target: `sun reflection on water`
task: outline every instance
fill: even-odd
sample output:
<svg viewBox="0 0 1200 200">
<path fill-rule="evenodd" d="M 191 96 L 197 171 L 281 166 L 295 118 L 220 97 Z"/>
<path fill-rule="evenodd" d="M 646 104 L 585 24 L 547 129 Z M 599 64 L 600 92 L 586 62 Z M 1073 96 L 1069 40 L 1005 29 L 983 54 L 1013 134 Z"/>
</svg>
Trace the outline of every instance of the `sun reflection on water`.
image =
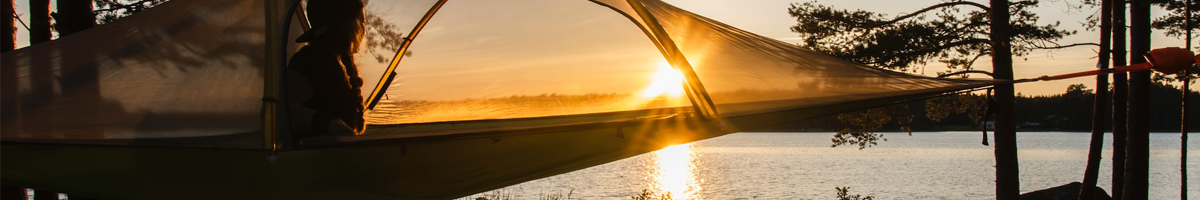
<svg viewBox="0 0 1200 200">
<path fill-rule="evenodd" d="M 668 194 L 674 199 L 700 199 L 701 182 L 696 175 L 697 170 L 695 165 L 697 156 L 692 147 L 692 143 L 671 146 L 654 152 L 655 158 L 655 165 L 653 170 L 650 175 L 654 180 L 649 186 L 659 194 Z"/>
</svg>

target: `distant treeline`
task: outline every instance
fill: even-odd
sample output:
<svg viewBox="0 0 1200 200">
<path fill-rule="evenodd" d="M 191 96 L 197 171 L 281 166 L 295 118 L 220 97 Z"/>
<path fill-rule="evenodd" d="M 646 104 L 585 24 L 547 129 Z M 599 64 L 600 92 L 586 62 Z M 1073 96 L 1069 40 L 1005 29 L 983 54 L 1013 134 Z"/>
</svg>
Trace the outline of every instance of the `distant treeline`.
<svg viewBox="0 0 1200 200">
<path fill-rule="evenodd" d="M 1015 103 L 1019 131 L 1090 131 L 1095 91 L 1082 85 L 1071 85 L 1065 93 L 1046 96 L 1017 96 Z M 935 121 L 926 116 L 926 105 L 929 101 L 917 101 L 899 105 L 899 108 L 905 111 L 900 113 L 912 116 L 912 123 L 900 124 L 893 122 L 884 125 L 880 131 L 901 131 L 905 125 L 915 131 L 981 131 L 980 124 L 973 121 L 968 115 L 979 115 L 983 113 L 963 113 L 951 114 L 940 121 Z M 1180 131 L 1181 93 L 1178 87 L 1158 84 L 1153 84 L 1151 90 L 1152 98 L 1150 126 L 1151 131 L 1162 132 Z M 754 131 L 809 131 L 834 132 L 847 128 L 855 127 L 838 119 L 837 115 L 823 117 L 761 129 Z M 1200 132 L 1200 92 L 1189 92 L 1189 131 Z M 1106 114 L 1106 127 L 1111 127 L 1111 110 Z M 1110 100 L 1106 108 L 1112 108 Z"/>
</svg>

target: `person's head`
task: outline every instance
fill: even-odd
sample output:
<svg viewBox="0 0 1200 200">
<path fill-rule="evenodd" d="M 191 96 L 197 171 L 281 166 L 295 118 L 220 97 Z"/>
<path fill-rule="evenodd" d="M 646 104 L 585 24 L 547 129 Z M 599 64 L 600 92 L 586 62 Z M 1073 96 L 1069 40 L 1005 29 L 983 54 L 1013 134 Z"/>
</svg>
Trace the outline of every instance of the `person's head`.
<svg viewBox="0 0 1200 200">
<path fill-rule="evenodd" d="M 333 48 L 348 50 L 350 54 L 357 52 L 363 36 L 365 19 L 363 10 L 364 6 L 360 0 L 309 0 L 306 7 L 308 19 L 312 28 L 301 37 L 300 42 L 308 42 L 315 45 L 319 44 L 329 46 Z"/>
</svg>

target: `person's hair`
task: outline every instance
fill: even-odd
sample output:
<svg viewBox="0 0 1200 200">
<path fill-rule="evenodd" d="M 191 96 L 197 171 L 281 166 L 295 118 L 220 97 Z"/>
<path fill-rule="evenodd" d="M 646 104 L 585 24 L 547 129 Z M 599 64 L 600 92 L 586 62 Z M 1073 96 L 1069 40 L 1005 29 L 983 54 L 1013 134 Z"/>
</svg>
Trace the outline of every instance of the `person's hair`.
<svg viewBox="0 0 1200 200">
<path fill-rule="evenodd" d="M 319 28 L 323 27 L 327 29 L 323 34 L 312 39 L 311 44 L 322 43 L 345 53 L 351 55 L 357 52 L 361 43 L 364 29 L 365 18 L 363 9 L 365 5 L 359 0 L 309 0 L 306 7 L 309 21 L 313 28 Z"/>
</svg>

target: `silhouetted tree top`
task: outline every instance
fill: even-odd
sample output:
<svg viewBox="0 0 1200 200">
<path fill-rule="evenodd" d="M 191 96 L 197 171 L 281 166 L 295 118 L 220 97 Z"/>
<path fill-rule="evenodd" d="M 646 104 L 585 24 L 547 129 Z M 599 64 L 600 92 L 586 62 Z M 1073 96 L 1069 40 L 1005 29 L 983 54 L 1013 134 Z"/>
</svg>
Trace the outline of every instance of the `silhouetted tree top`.
<svg viewBox="0 0 1200 200">
<path fill-rule="evenodd" d="M 92 0 L 93 4 L 95 5 L 96 23 L 99 24 L 105 24 L 116 20 L 154 7 L 160 4 L 167 2 L 169 0 Z"/>
<path fill-rule="evenodd" d="M 916 66 L 935 61 L 947 64 L 951 71 L 941 73 L 970 70 L 972 65 L 981 57 L 991 55 L 989 35 L 990 30 L 989 7 L 974 2 L 952 1 L 927 7 L 911 14 L 890 18 L 885 14 L 861 10 L 842 10 L 812 2 L 792 4 L 789 10 L 790 15 L 797 18 L 797 24 L 791 27 L 792 31 L 799 34 L 802 39 L 801 46 L 865 64 L 898 71 L 916 71 Z M 1039 5 L 1037 0 L 1013 1 L 1009 9 L 1012 14 L 1011 26 L 1012 48 L 1014 55 L 1023 56 L 1036 49 L 1053 49 L 1087 44 L 1060 45 L 1054 41 L 1077 32 L 1059 29 L 1059 22 L 1048 24 L 1038 24 L 1038 15 L 1026 9 Z"/>
<path fill-rule="evenodd" d="M 1186 30 L 1185 28 L 1186 10 L 1186 1 L 1182 0 L 1159 0 L 1157 1 L 1163 1 L 1156 4 L 1170 13 L 1152 20 L 1151 26 L 1155 29 L 1162 30 L 1165 35 L 1180 38 L 1184 38 Z M 1194 19 L 1200 12 L 1200 1 L 1193 0 L 1191 3 L 1191 13 L 1193 18 L 1189 28 L 1193 30 L 1193 34 L 1200 34 L 1200 31 L 1194 31 L 1200 28 L 1199 20 Z"/>
</svg>

